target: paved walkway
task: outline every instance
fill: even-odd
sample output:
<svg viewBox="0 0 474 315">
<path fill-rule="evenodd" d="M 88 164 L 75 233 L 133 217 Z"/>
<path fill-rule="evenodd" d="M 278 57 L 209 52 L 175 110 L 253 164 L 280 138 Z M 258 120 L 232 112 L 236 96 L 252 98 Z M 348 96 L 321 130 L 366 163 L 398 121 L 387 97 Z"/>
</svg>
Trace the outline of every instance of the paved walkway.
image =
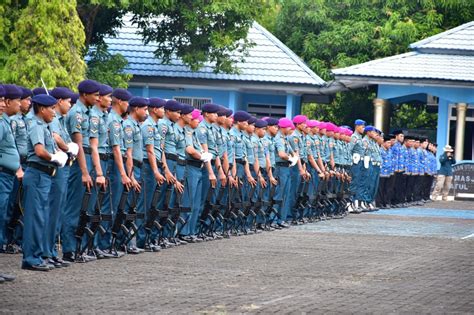
<svg viewBox="0 0 474 315">
<path fill-rule="evenodd" d="M 15 273 L 18 278 L 16 282 L 0 285 L 0 312 L 97 313 L 217 313 L 221 314 L 254 313 L 410 313 L 474 313 L 474 237 L 466 237 L 474 232 L 474 220 L 471 203 L 449 209 L 433 202 L 422 209 L 400 209 L 350 216 L 341 220 L 335 220 L 295 227 L 285 230 L 179 247 L 156 254 L 148 253 L 137 256 L 130 255 L 118 260 L 99 261 L 45 273 L 19 270 L 20 256 L 0 255 L 1 270 Z"/>
</svg>

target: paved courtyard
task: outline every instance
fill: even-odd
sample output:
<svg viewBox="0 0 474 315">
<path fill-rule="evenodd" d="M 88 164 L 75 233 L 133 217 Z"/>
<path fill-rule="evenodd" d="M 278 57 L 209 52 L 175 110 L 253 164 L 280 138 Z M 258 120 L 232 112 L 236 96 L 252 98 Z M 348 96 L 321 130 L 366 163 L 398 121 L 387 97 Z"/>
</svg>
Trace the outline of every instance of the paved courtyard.
<svg viewBox="0 0 474 315">
<path fill-rule="evenodd" d="M 209 314 L 264 313 L 410 313 L 474 313 L 474 202 L 438 202 L 418 208 L 386 210 L 368 214 L 352 215 L 344 219 L 320 222 L 262 234 L 237 237 L 231 239 L 183 246 L 158 253 L 147 253 L 137 256 L 130 255 L 118 260 L 104 260 L 44 273 L 20 270 L 20 256 L 0 255 L 0 269 L 16 274 L 18 278 L 14 283 L 0 284 L 0 312 L 55 313 L 197 313 Z"/>
</svg>

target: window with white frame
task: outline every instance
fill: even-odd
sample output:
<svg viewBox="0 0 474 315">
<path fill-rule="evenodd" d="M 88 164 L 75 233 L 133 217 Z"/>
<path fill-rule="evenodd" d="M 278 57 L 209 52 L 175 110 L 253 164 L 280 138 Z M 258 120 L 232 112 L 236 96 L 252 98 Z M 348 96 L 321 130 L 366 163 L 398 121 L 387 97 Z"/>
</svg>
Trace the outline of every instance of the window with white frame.
<svg viewBox="0 0 474 315">
<path fill-rule="evenodd" d="M 192 105 L 194 107 L 198 109 L 201 109 L 201 106 L 204 104 L 208 103 L 212 103 L 212 98 L 208 98 L 192 97 L 173 97 L 173 99 L 181 103 Z"/>
<path fill-rule="evenodd" d="M 249 103 L 248 106 L 247 110 L 250 114 L 254 115 L 259 118 L 263 117 L 267 117 L 280 118 L 285 117 L 286 113 L 286 105 L 282 104 L 261 104 Z"/>
</svg>

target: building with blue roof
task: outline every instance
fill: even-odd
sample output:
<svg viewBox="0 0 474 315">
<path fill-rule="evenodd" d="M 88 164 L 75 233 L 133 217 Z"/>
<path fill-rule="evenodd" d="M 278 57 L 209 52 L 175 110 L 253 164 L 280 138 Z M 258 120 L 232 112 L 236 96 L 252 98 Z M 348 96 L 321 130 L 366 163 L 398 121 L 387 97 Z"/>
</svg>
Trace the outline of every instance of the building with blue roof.
<svg viewBox="0 0 474 315">
<path fill-rule="evenodd" d="M 142 36 L 138 34 L 138 28 L 130 22 L 130 16 L 125 16 L 123 27 L 118 31 L 116 37 L 109 37 L 105 38 L 110 54 L 121 53 L 129 62 L 125 71 L 134 75 L 129 85 L 129 89 L 133 94 L 148 97 L 158 97 L 177 100 L 181 102 L 190 104 L 198 108 L 205 103 L 211 102 L 227 106 L 233 110 L 246 110 L 258 116 L 291 117 L 300 113 L 302 102 L 313 101 L 318 98 L 318 88 L 325 84 L 301 59 L 280 41 L 263 27 L 255 22 L 248 32 L 248 39 L 255 44 L 249 50 L 244 62 L 236 62 L 239 74 L 214 73 L 214 68 L 212 64 L 207 64 L 197 71 L 193 71 L 178 59 L 172 59 L 170 64 L 162 64 L 162 60 L 155 58 L 154 51 L 158 48 L 157 44 L 152 42 L 144 44 Z M 233 56 L 237 60 L 241 57 L 237 51 Z"/>
<path fill-rule="evenodd" d="M 447 144 L 454 145 L 456 160 L 473 160 L 474 154 L 474 20 L 447 31 L 414 43 L 409 46 L 410 52 L 338 69 L 331 71 L 336 79 L 325 88 L 331 92 L 377 85 L 377 97 L 374 101 L 374 118 L 375 126 L 385 132 L 389 131 L 391 105 L 414 101 L 420 101 L 438 106 L 438 118 L 436 136 L 439 149 L 438 154 L 442 154 L 442 148 Z"/>
</svg>

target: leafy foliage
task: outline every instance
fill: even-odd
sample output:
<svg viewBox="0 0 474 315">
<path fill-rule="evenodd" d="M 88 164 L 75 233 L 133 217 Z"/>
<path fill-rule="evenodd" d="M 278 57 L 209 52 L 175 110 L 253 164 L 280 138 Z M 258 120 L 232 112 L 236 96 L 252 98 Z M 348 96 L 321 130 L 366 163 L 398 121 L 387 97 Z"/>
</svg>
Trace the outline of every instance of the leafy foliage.
<svg viewBox="0 0 474 315">
<path fill-rule="evenodd" d="M 125 57 L 120 54 L 113 55 L 107 50 L 107 46 L 104 44 L 100 44 L 90 53 L 87 65 L 88 66 L 87 73 L 87 77 L 109 85 L 113 87 L 119 87 L 124 88 L 128 87 L 128 82 L 133 76 L 122 71 L 127 66 L 128 62 Z"/>
<path fill-rule="evenodd" d="M 415 129 L 421 128 L 426 129 L 435 129 L 437 120 L 437 114 L 429 113 L 426 108 L 426 105 L 411 106 L 408 104 L 402 104 L 395 107 L 396 115 L 393 116 L 391 123 L 394 129 L 400 128 Z"/>
<path fill-rule="evenodd" d="M 165 63 L 169 63 L 174 58 L 179 58 L 193 70 L 197 70 L 208 62 L 215 63 L 215 72 L 237 72 L 234 63 L 243 59 L 246 55 L 247 49 L 253 44 L 246 40 L 248 29 L 263 10 L 264 0 L 183 0 L 179 1 L 171 0 L 154 1 L 150 0 L 80 0 L 78 10 L 86 30 L 86 45 L 94 45 L 101 44 L 105 35 L 114 35 L 115 27 L 121 25 L 123 16 L 127 12 L 133 13 L 133 22 L 138 25 L 146 43 L 156 41 L 158 45 L 155 55 Z M 234 57 L 233 52 L 238 52 L 239 57 Z"/>
<path fill-rule="evenodd" d="M 458 0 L 281 0 L 281 8 L 276 14 L 275 35 L 294 51 L 319 75 L 326 80 L 332 80 L 330 69 L 345 67 L 375 59 L 406 52 L 410 43 L 465 23 L 474 19 L 474 1 Z M 374 91 L 368 90 L 357 90 L 336 95 L 331 106 L 323 106 L 325 116 L 332 117 L 336 123 L 351 123 L 356 118 L 366 118 L 369 123 L 372 119 L 372 102 Z M 395 115 L 400 114 L 396 110 Z"/>
<path fill-rule="evenodd" d="M 13 30 L 9 37 L 11 41 L 8 48 L 9 53 L 2 75 L 2 80 L 32 87 L 41 85 L 40 78 L 43 78 L 48 86 L 64 86 L 75 88 L 78 82 L 84 78 L 85 70 L 85 65 L 82 54 L 84 47 L 84 36 L 83 27 L 75 9 L 76 4 L 75 0 L 66 1 L 56 0 L 45 1 L 37 0 L 30 0 L 27 6 L 19 12 L 18 18 L 13 26 Z"/>
</svg>

